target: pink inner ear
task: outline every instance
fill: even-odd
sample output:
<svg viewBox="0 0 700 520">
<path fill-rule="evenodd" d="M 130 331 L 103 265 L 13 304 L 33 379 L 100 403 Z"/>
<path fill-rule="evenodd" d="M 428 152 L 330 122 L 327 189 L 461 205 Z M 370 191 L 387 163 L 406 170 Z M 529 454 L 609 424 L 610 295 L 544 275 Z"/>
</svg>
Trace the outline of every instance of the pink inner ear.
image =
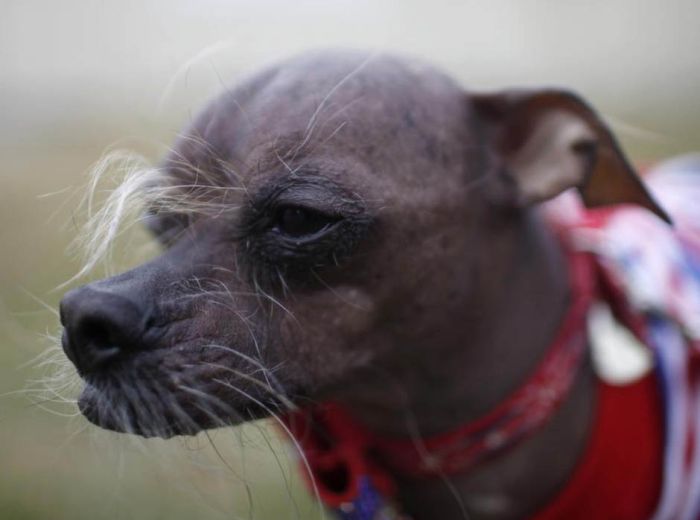
<svg viewBox="0 0 700 520">
<path fill-rule="evenodd" d="M 521 200 L 526 204 L 538 203 L 551 198 L 571 187 L 583 185 L 590 171 L 590 160 L 589 155 L 580 151 L 580 143 L 595 143 L 596 135 L 589 125 L 576 115 L 564 110 L 554 110 L 541 115 L 531 127 L 530 133 L 519 148 L 512 150 L 506 158 L 506 163 L 519 188 Z"/>
<path fill-rule="evenodd" d="M 522 206 L 546 200 L 571 187 L 578 187 L 586 205 L 591 206 L 631 203 L 647 208 L 665 221 L 670 222 L 668 215 L 653 199 L 629 164 L 611 132 L 591 108 L 575 94 L 558 89 L 520 90 L 515 89 L 493 94 L 471 96 L 475 111 L 484 124 L 493 149 L 502 159 L 506 166 L 506 171 L 519 191 L 517 199 Z"/>
</svg>

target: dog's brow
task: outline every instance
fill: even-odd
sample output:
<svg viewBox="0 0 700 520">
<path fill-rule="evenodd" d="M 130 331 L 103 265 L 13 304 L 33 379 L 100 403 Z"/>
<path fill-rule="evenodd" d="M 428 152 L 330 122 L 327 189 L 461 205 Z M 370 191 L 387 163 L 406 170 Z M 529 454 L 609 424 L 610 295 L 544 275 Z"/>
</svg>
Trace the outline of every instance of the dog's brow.
<svg viewBox="0 0 700 520">
<path fill-rule="evenodd" d="M 249 192 L 249 201 L 253 206 L 262 207 L 275 199 L 281 194 L 290 190 L 296 192 L 293 198 L 303 202 L 318 202 L 328 206 L 329 199 L 344 198 L 345 190 L 336 182 L 323 175 L 316 169 L 303 167 L 293 172 L 285 172 L 281 175 L 273 177 Z"/>
<path fill-rule="evenodd" d="M 295 167 L 299 167 L 305 160 L 313 155 L 314 145 L 308 143 L 304 146 L 301 146 L 304 140 L 304 132 L 300 131 L 292 131 L 281 135 L 277 135 L 273 137 L 269 137 L 253 146 L 248 156 L 252 158 L 259 170 L 264 170 L 281 169 L 289 172 L 293 172 Z"/>
</svg>

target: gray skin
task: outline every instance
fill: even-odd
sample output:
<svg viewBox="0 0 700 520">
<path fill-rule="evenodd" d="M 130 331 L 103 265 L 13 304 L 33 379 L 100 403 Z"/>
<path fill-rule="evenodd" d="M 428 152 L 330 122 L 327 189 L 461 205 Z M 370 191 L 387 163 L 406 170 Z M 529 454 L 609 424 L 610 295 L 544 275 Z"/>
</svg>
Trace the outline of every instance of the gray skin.
<svg viewBox="0 0 700 520">
<path fill-rule="evenodd" d="M 448 430 L 488 411 L 523 382 L 546 350 L 567 308 L 569 285 L 560 247 L 538 216 L 537 203 L 575 185 L 591 205 L 632 200 L 662 215 L 629 168 L 611 135 L 587 105 L 565 91 L 513 91 L 474 96 L 437 70 L 413 61 L 348 52 L 324 52 L 303 55 L 261 72 L 215 99 L 181 136 L 163 162 L 167 182 L 186 185 L 180 196 L 206 202 L 210 210 L 199 213 L 151 212 L 148 225 L 165 246 L 162 256 L 133 270 L 71 291 L 63 299 L 64 347 L 86 382 L 78 405 L 89 420 L 105 428 L 167 438 L 282 412 L 290 402 L 300 405 L 330 398 L 346 403 L 360 421 L 378 433 L 405 436 L 412 420 L 424 436 Z M 545 427 L 516 447 L 469 472 L 451 477 L 453 490 L 439 478 L 415 480 L 396 475 L 402 507 L 415 519 L 486 518 L 521 518 L 544 504 L 567 480 L 587 439 L 595 398 L 594 374 L 586 361 L 567 400 Z"/>
</svg>

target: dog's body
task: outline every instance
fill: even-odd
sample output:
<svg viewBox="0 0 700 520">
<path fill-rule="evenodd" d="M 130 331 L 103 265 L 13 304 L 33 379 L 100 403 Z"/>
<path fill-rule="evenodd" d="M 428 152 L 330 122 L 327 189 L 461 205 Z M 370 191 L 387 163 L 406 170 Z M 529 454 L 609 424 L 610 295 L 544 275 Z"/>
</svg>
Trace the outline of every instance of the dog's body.
<svg viewBox="0 0 700 520">
<path fill-rule="evenodd" d="M 88 419 L 106 428 L 160 436 L 187 434 L 329 399 L 341 403 L 364 428 L 385 436 L 432 436 L 481 417 L 518 388 L 546 352 L 571 299 L 566 260 L 559 243 L 534 205 L 576 186 L 589 206 L 633 202 L 667 219 L 629 167 L 611 134 L 585 103 L 563 91 L 513 91 L 483 96 L 471 95 L 433 68 L 392 58 L 343 53 L 306 55 L 262 72 L 214 101 L 182 136 L 164 163 L 156 192 L 191 202 L 181 211 L 153 200 L 148 225 L 167 247 L 162 257 L 129 272 L 73 291 L 62 301 L 63 347 L 87 382 L 79 404 Z M 584 358 L 549 420 L 528 432 L 511 449 L 449 479 L 415 479 L 395 474 L 401 507 L 415 518 L 521 518 L 539 509 L 568 481 L 585 446 L 595 417 L 596 381 L 590 363 Z"/>
</svg>

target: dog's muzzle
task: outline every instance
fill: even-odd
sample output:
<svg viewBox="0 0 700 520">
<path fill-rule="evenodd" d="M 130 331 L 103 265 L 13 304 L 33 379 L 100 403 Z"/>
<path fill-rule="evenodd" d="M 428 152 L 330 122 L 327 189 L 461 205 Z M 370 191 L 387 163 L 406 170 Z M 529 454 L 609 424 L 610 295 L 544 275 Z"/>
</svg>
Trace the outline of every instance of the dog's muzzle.
<svg viewBox="0 0 700 520">
<path fill-rule="evenodd" d="M 135 351 L 145 349 L 144 338 L 150 320 L 151 312 L 146 305 L 126 296 L 109 291 L 96 288 L 89 285 L 70 291 L 63 299 L 60 306 L 61 322 L 64 327 L 62 338 L 62 346 L 68 358 L 73 362 L 82 377 L 102 371 Z"/>
</svg>

